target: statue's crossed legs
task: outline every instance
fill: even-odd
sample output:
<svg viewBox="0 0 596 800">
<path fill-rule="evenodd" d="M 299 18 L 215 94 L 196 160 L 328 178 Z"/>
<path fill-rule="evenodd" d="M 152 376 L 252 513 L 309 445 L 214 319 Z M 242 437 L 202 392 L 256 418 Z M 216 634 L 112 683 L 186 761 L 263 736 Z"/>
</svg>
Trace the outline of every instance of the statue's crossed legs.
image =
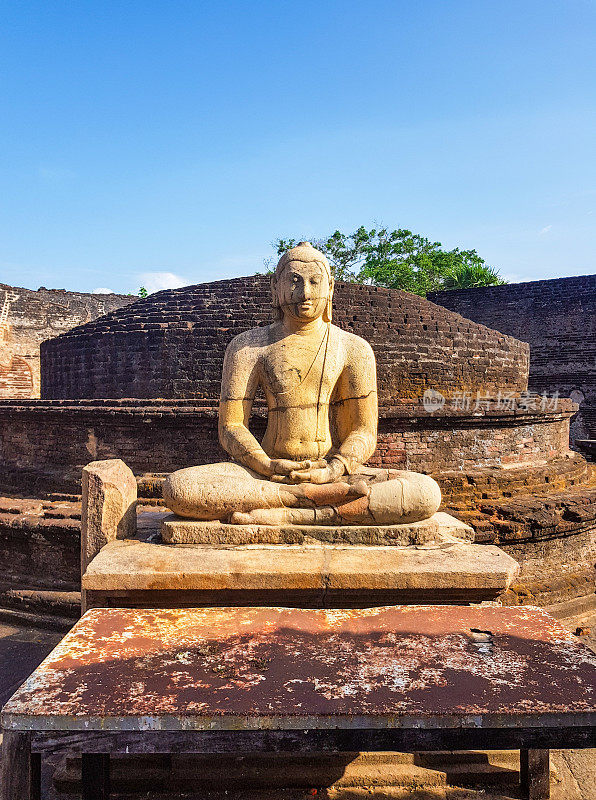
<svg viewBox="0 0 596 800">
<path fill-rule="evenodd" d="M 178 516 L 201 520 L 218 520 L 237 524 L 368 525 L 385 525 L 414 522 L 426 519 L 438 510 L 441 500 L 439 485 L 429 476 L 415 472 L 386 469 L 361 468 L 358 474 L 347 476 L 339 482 L 318 485 L 309 483 L 294 484 L 276 483 L 236 463 L 224 462 L 178 470 L 167 477 L 164 487 L 164 498 L 167 506 Z"/>
</svg>

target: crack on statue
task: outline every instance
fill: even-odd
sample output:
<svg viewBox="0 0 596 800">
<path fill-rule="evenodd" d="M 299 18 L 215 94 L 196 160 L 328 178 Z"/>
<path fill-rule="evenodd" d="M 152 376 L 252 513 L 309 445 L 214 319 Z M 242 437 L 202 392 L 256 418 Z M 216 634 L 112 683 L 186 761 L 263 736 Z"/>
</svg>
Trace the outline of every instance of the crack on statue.
<svg viewBox="0 0 596 800">
<path fill-rule="evenodd" d="M 352 400 L 363 400 L 369 398 L 372 394 L 376 394 L 377 390 L 375 389 L 363 395 L 358 395 L 346 397 L 336 400 L 334 399 L 330 401 L 330 405 L 335 406 L 340 405 Z"/>
<path fill-rule="evenodd" d="M 277 413 L 284 413 L 291 410 L 296 409 L 306 410 L 313 409 L 321 408 L 325 406 L 330 406 L 329 402 L 325 402 L 320 404 L 314 403 L 310 403 L 291 405 L 277 405 L 268 409 L 268 414 Z"/>
</svg>

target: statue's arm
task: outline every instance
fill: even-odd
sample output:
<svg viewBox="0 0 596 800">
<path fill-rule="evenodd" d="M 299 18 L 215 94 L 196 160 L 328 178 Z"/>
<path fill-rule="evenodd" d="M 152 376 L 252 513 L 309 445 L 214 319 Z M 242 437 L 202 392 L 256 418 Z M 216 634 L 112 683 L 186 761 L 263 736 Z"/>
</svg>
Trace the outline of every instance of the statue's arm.
<svg viewBox="0 0 596 800">
<path fill-rule="evenodd" d="M 249 418 L 259 382 L 258 372 L 259 348 L 251 344 L 243 334 L 231 341 L 225 353 L 222 377 L 218 429 L 221 446 L 234 460 L 263 475 L 269 476 L 271 472 L 271 461 L 257 440 L 248 429 Z"/>
<path fill-rule="evenodd" d="M 338 435 L 340 442 L 337 452 L 338 460 L 343 462 L 346 472 L 351 473 L 372 456 L 376 448 L 377 439 L 378 405 L 375 358 L 370 344 L 358 338 L 349 349 L 346 364 L 336 387 L 334 408 Z"/>
</svg>

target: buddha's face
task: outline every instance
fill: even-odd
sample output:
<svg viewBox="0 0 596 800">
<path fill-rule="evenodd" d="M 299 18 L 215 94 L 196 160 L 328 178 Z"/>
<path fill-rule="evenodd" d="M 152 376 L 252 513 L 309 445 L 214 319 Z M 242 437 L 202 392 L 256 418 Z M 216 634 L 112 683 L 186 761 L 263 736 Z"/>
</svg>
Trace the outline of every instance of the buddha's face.
<svg viewBox="0 0 596 800">
<path fill-rule="evenodd" d="M 314 320 L 322 316 L 326 308 L 332 288 L 325 270 L 318 262 L 290 261 L 276 281 L 276 289 L 278 302 L 284 314 L 294 319 L 306 322 Z"/>
</svg>

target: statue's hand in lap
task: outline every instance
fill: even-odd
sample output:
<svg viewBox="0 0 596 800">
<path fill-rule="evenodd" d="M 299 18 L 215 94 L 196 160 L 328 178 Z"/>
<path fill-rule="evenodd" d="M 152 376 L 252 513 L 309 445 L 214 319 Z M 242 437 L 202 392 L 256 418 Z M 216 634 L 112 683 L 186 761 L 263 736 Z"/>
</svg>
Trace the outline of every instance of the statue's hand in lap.
<svg viewBox="0 0 596 800">
<path fill-rule="evenodd" d="M 337 461 L 333 461 L 329 464 L 325 459 L 321 459 L 301 469 L 292 471 L 289 476 L 292 483 L 301 483 L 324 484 L 333 483 L 340 480 L 344 473 L 344 465 Z"/>
<path fill-rule="evenodd" d="M 288 459 L 272 459 L 270 468 L 271 472 L 270 480 L 277 483 L 294 484 L 302 483 L 325 484 L 338 481 L 344 473 L 344 466 L 336 461 L 331 466 L 325 459 L 296 461 Z"/>
<path fill-rule="evenodd" d="M 311 469 L 313 462 L 309 460 L 296 461 L 288 459 L 272 459 L 270 467 L 271 475 L 270 479 L 274 482 L 283 483 L 291 483 L 295 482 L 294 475 L 301 474 Z"/>
</svg>

